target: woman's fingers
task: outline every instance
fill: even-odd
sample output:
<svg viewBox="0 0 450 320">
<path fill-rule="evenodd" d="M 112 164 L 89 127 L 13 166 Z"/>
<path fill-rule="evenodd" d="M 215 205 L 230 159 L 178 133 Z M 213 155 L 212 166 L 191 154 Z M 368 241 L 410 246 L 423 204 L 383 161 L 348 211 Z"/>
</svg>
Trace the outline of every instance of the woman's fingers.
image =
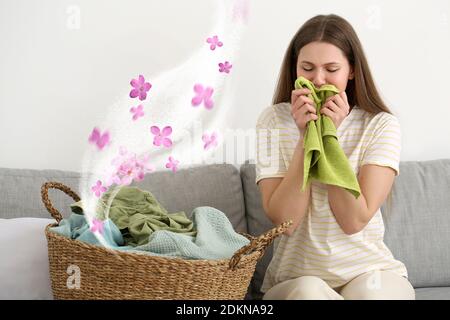
<svg viewBox="0 0 450 320">
<path fill-rule="evenodd" d="M 327 99 L 325 105 L 324 103 L 324 107 L 326 107 L 336 113 L 343 113 L 348 116 L 349 110 L 348 106 L 346 103 L 342 97 L 342 96 L 337 94 Z"/>
<path fill-rule="evenodd" d="M 306 96 L 300 96 L 292 106 L 292 112 L 296 112 L 295 111 L 300 109 L 301 108 L 305 105 L 309 105 L 312 106 L 314 105 L 314 101 Z M 310 111 L 315 113 L 315 110 L 315 109 L 316 108 L 312 107 L 314 110 L 312 110 Z"/>
<path fill-rule="evenodd" d="M 307 123 L 312 120 L 318 120 L 317 112 L 313 100 L 308 97 L 308 94 L 310 94 L 310 90 L 306 88 L 294 90 L 293 89 L 291 97 L 291 114 L 294 119 L 297 126 L 303 135 Z"/>
<path fill-rule="evenodd" d="M 295 119 L 301 118 L 306 120 L 304 121 L 307 122 L 311 120 L 317 120 L 318 118 L 317 113 L 316 115 L 316 110 L 313 106 L 309 105 L 304 105 L 303 107 L 294 112 L 293 113 L 294 120 Z"/>
<path fill-rule="evenodd" d="M 305 95 L 309 94 L 310 92 L 310 90 L 306 88 L 300 88 L 302 89 L 297 89 L 292 91 L 291 96 L 291 104 L 294 105 L 299 97 Z"/>
<path fill-rule="evenodd" d="M 295 96 L 297 97 L 302 95 L 306 95 L 312 92 L 308 89 L 306 88 L 302 88 L 300 89 L 296 89 L 292 91 L 292 95 L 293 97 Z"/>
<path fill-rule="evenodd" d="M 317 120 L 318 118 L 318 116 L 316 114 L 312 113 L 308 113 L 306 117 L 307 117 L 308 121 L 307 119 L 307 122 L 311 120 Z"/>
<path fill-rule="evenodd" d="M 305 104 L 304 107 L 304 113 L 307 114 L 309 113 L 316 114 L 317 112 L 316 108 L 313 105 L 309 104 Z"/>
<path fill-rule="evenodd" d="M 291 115 L 293 115 L 297 113 L 299 114 L 306 115 L 310 113 L 315 114 L 317 113 L 316 109 L 314 106 L 307 102 L 306 102 L 299 106 L 294 106 L 291 110 Z"/>
<path fill-rule="evenodd" d="M 331 100 L 327 102 L 326 106 L 323 107 L 326 108 L 327 108 L 331 110 L 336 113 L 339 113 L 341 109 L 333 100 Z"/>
</svg>

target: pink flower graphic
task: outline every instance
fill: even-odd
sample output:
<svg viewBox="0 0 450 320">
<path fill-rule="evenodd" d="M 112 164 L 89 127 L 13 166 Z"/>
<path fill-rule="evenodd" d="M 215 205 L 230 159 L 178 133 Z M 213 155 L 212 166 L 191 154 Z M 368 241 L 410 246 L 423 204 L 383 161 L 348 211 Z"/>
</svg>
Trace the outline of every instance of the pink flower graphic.
<svg viewBox="0 0 450 320">
<path fill-rule="evenodd" d="M 212 87 L 208 87 L 204 88 L 201 84 L 195 84 L 194 89 L 196 96 L 192 99 L 191 104 L 195 107 L 199 105 L 203 102 L 204 102 L 204 106 L 209 110 L 213 108 L 213 100 L 211 99 L 212 93 L 213 95 L 214 90 Z"/>
<path fill-rule="evenodd" d="M 174 159 L 172 156 L 169 156 L 169 161 L 170 162 L 166 163 L 166 168 L 173 169 L 171 170 L 175 173 L 177 169 L 177 165 L 179 164 L 179 161 Z"/>
<path fill-rule="evenodd" d="M 213 146 L 217 146 L 217 139 L 218 137 L 216 132 L 213 132 L 210 137 L 207 133 L 205 133 L 203 134 L 202 139 L 204 143 L 204 149 L 207 150 Z"/>
<path fill-rule="evenodd" d="M 211 50 L 215 50 L 216 46 L 221 47 L 222 47 L 223 43 L 219 41 L 218 36 L 216 35 L 211 38 L 207 38 L 207 43 L 211 44 L 210 45 L 210 48 Z"/>
<path fill-rule="evenodd" d="M 92 225 L 90 231 L 93 232 L 100 232 L 98 233 L 103 234 L 104 226 L 103 221 L 99 220 L 95 218 L 94 218 L 92 222 Z"/>
<path fill-rule="evenodd" d="M 138 79 L 132 79 L 130 83 L 131 84 L 133 88 L 130 92 L 130 94 L 129 94 L 131 98 L 134 98 L 139 96 L 139 98 L 141 101 L 146 99 L 147 95 L 147 93 L 153 85 L 149 84 L 151 83 L 145 82 L 145 78 L 141 75 L 139 75 Z"/>
<path fill-rule="evenodd" d="M 246 24 L 248 22 L 249 8 L 249 0 L 236 0 L 234 1 L 233 12 L 233 21 L 243 20 Z"/>
<path fill-rule="evenodd" d="M 96 127 L 95 127 L 92 132 L 88 139 L 91 144 L 94 144 L 101 150 L 109 143 L 110 139 L 110 135 L 108 131 L 106 131 L 102 134 L 100 130 Z"/>
<path fill-rule="evenodd" d="M 138 173 L 135 165 L 135 161 L 132 160 L 134 159 L 129 159 L 129 160 L 121 164 L 117 169 L 117 173 L 113 181 L 118 185 L 130 185 L 134 178 L 138 176 Z"/>
<path fill-rule="evenodd" d="M 219 68 L 220 66 L 219 71 L 222 72 L 229 73 L 231 68 L 232 68 L 232 65 L 227 61 L 223 62 L 225 63 L 219 63 Z"/>
<path fill-rule="evenodd" d="M 135 167 L 137 172 L 137 174 L 135 178 L 136 181 L 141 181 L 143 180 L 146 173 L 155 171 L 155 167 L 149 163 L 148 162 L 150 157 L 148 153 L 141 159 L 137 159 L 135 163 Z"/>
<path fill-rule="evenodd" d="M 147 154 L 140 158 L 137 157 L 135 153 L 131 153 L 127 151 L 125 147 L 120 147 L 119 152 L 119 156 L 112 160 L 111 164 L 115 167 L 110 174 L 110 176 L 106 183 L 108 187 L 114 183 L 118 185 L 129 185 L 134 180 L 138 181 L 142 181 L 146 173 L 154 171 L 155 167 L 149 163 L 150 156 Z"/>
<path fill-rule="evenodd" d="M 134 121 L 138 119 L 140 117 L 144 116 L 143 107 L 142 105 L 138 105 L 137 107 L 132 107 L 130 110 L 130 112 L 134 114 L 132 118 Z"/>
<path fill-rule="evenodd" d="M 172 146 L 172 142 L 168 137 L 172 132 L 172 128 L 169 126 L 164 127 L 162 132 L 158 126 L 152 126 L 151 129 L 150 127 L 151 131 L 155 136 L 153 142 L 154 146 L 159 146 L 162 144 L 166 147 L 168 148 Z"/>
<path fill-rule="evenodd" d="M 92 186 L 91 190 L 94 192 L 97 197 L 100 197 L 101 194 L 105 192 L 106 192 L 107 188 L 103 186 L 102 187 L 102 183 L 99 179 L 96 184 L 97 185 Z"/>
</svg>

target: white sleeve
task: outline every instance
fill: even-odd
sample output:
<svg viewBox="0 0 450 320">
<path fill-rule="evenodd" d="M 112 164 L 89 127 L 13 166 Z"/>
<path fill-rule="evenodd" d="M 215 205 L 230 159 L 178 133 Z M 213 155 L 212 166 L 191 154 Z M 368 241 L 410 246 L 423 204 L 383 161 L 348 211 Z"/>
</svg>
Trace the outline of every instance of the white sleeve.
<svg viewBox="0 0 450 320">
<path fill-rule="evenodd" d="M 275 126 L 275 114 L 272 106 L 264 109 L 257 121 L 256 130 L 256 176 L 255 183 L 257 184 L 262 178 L 277 177 L 284 177 L 287 171 L 281 150 L 280 135 L 281 130 Z"/>
<path fill-rule="evenodd" d="M 398 176 L 400 172 L 399 168 L 401 148 L 401 131 L 399 122 L 395 116 L 390 115 L 384 119 L 380 119 L 368 144 L 364 152 L 361 164 L 361 166 L 367 164 L 374 164 L 376 165 L 390 167 L 396 171 L 395 175 Z"/>
</svg>

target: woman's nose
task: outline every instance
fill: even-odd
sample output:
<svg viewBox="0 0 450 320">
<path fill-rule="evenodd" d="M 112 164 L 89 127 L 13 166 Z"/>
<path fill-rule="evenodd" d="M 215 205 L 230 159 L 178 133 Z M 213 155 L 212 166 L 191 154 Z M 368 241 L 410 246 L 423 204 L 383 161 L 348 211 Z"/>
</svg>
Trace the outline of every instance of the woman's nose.
<svg viewBox="0 0 450 320">
<path fill-rule="evenodd" d="M 313 77 L 312 81 L 317 88 L 321 87 L 322 85 L 326 84 L 326 80 L 324 74 L 320 71 L 316 71 L 316 72 L 313 76 Z"/>
</svg>

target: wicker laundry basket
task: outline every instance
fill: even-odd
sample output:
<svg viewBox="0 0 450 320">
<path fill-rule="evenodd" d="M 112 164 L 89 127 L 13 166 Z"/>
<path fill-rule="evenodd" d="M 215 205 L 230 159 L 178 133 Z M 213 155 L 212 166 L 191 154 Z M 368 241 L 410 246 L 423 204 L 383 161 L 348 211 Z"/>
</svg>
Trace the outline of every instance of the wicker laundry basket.
<svg viewBox="0 0 450 320">
<path fill-rule="evenodd" d="M 61 215 L 53 206 L 48 196 L 48 188 L 59 189 L 77 201 L 81 200 L 79 196 L 68 187 L 59 182 L 47 182 L 42 185 L 41 192 L 42 200 L 45 206 L 57 223 L 49 224 L 45 230 L 48 243 L 48 250 L 50 273 L 53 295 L 55 299 L 163 299 L 167 300 L 204 299 L 236 300 L 244 298 L 255 269 L 256 264 L 272 241 L 289 227 L 291 222 L 286 222 L 258 237 L 244 234 L 251 242 L 237 251 L 231 259 L 213 260 L 189 260 L 177 258 L 166 258 L 144 254 L 124 252 L 110 249 L 67 238 L 49 230 L 49 228 L 57 226 L 62 219 Z"/>
</svg>

